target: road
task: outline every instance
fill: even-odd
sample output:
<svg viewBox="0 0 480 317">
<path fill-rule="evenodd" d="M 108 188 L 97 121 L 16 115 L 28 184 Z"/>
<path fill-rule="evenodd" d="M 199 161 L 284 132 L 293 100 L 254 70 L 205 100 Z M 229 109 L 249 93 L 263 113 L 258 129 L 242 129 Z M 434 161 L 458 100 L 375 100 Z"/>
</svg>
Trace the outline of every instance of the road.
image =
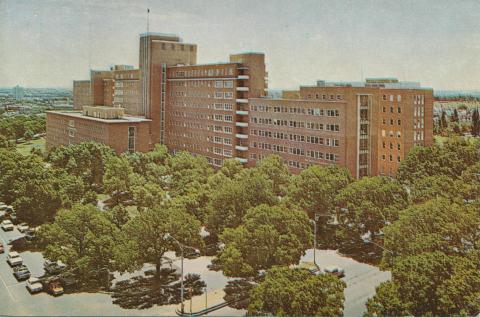
<svg viewBox="0 0 480 317">
<path fill-rule="evenodd" d="M 88 316 L 143 316 L 150 316 L 154 315 L 165 316 L 174 316 L 176 305 L 155 306 L 151 308 L 142 310 L 134 309 L 124 309 L 112 303 L 112 299 L 109 294 L 95 293 L 87 293 L 65 294 L 59 297 L 53 297 L 45 293 L 30 295 L 25 287 L 25 282 L 17 282 L 13 275 L 12 270 L 6 262 L 6 257 L 8 250 L 7 241 L 20 236 L 19 231 L 4 232 L 0 228 L 0 240 L 6 247 L 6 252 L 0 255 L 0 315 L 16 315 L 73 316 L 77 315 Z M 365 301 L 374 294 L 375 287 L 381 282 L 390 278 L 390 273 L 380 271 L 375 267 L 357 262 L 352 259 L 340 256 L 334 251 L 317 250 L 317 262 L 321 267 L 329 265 L 337 265 L 343 267 L 346 272 L 345 280 L 347 284 L 344 316 L 361 316 L 365 309 Z M 208 291 L 222 290 L 229 279 L 225 277 L 222 273 L 208 270 L 207 265 L 211 263 L 212 257 L 201 257 L 196 259 L 186 259 L 184 266 L 186 273 L 195 273 L 200 274 L 202 278 L 207 284 Z M 43 256 L 37 252 L 21 252 L 22 258 L 35 277 L 43 274 Z M 226 307 L 209 314 L 209 316 L 243 316 L 246 312 Z M 313 250 L 308 250 L 302 261 L 313 262 Z M 180 267 L 180 262 L 177 258 L 173 263 L 174 267 Z M 173 258 L 174 254 L 169 252 L 168 256 Z M 116 276 L 121 279 L 127 276 L 122 277 Z M 214 300 L 215 296 L 210 299 Z"/>
</svg>

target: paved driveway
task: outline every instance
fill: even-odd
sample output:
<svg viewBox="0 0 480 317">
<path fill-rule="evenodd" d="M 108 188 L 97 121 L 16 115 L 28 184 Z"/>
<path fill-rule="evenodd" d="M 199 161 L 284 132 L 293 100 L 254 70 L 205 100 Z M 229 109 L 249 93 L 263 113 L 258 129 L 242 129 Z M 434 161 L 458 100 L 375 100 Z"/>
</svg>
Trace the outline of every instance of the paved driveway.
<svg viewBox="0 0 480 317">
<path fill-rule="evenodd" d="M 0 315 L 31 315 L 56 316 L 61 315 L 66 316 L 71 315 L 94 316 L 125 316 L 156 315 L 171 316 L 175 314 L 175 305 L 157 306 L 144 310 L 130 309 L 125 309 L 113 304 L 111 296 L 107 294 L 95 293 L 86 293 L 66 294 L 59 297 L 53 297 L 45 293 L 30 295 L 25 287 L 25 282 L 17 282 L 10 267 L 6 262 L 6 257 L 8 250 L 6 243 L 9 239 L 14 239 L 22 235 L 16 229 L 12 232 L 4 232 L 0 228 L 0 240 L 6 247 L 6 252 L 0 255 Z M 380 271 L 375 267 L 357 262 L 349 258 L 342 257 L 334 251 L 319 251 L 317 253 L 317 263 L 321 266 L 338 265 L 344 268 L 346 272 L 345 280 L 348 286 L 345 292 L 345 316 L 362 316 L 367 298 L 373 295 L 375 287 L 381 282 L 390 278 L 390 273 Z M 216 289 L 223 289 L 228 280 L 222 273 L 208 270 L 207 265 L 211 263 L 212 257 L 202 257 L 192 260 L 185 260 L 185 273 L 199 273 L 207 284 L 209 292 Z M 22 258 L 35 277 L 43 274 L 43 256 L 37 252 L 21 252 Z M 243 316 L 246 312 L 227 307 L 209 314 L 213 316 Z M 302 261 L 313 262 L 313 250 L 308 250 Z M 176 268 L 181 264 L 178 259 L 172 263 Z M 168 257 L 173 257 L 173 253 L 169 253 Z"/>
</svg>

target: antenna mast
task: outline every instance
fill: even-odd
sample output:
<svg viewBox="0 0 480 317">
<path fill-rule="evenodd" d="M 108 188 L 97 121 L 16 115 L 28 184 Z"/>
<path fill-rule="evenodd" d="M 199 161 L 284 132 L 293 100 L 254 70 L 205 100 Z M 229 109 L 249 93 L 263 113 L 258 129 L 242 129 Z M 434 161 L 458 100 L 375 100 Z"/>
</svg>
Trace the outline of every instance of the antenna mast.
<svg viewBox="0 0 480 317">
<path fill-rule="evenodd" d="M 150 10 L 151 9 L 147 8 L 147 34 L 149 31 L 149 16 Z"/>
</svg>

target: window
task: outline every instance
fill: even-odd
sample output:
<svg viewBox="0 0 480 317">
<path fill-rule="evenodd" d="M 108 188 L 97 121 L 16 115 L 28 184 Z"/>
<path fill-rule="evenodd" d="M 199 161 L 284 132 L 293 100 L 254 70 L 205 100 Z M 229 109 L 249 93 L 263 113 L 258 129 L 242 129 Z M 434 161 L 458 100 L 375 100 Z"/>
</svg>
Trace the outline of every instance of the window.
<svg viewBox="0 0 480 317">
<path fill-rule="evenodd" d="M 233 132 L 233 128 L 231 127 L 226 126 L 225 128 L 224 126 L 224 132 L 230 134 Z"/>
<path fill-rule="evenodd" d="M 393 125 L 394 124 L 394 120 L 392 119 L 390 119 L 390 125 Z"/>
<path fill-rule="evenodd" d="M 224 81 L 224 88 L 233 88 L 233 81 Z"/>
<path fill-rule="evenodd" d="M 386 108 L 384 105 L 382 108 L 382 112 L 386 113 L 384 112 L 386 112 Z"/>
<path fill-rule="evenodd" d="M 393 159 L 393 155 L 389 155 L 389 159 L 392 163 Z"/>
<path fill-rule="evenodd" d="M 386 148 L 386 143 L 384 140 L 382 143 L 382 147 L 385 148 Z"/>
<path fill-rule="evenodd" d="M 223 97 L 223 93 L 221 92 L 215 92 L 215 99 L 222 99 Z"/>
<path fill-rule="evenodd" d="M 390 113 L 394 113 L 394 107 L 390 107 Z"/>
<path fill-rule="evenodd" d="M 401 132 L 399 131 L 397 131 L 397 137 L 400 138 L 401 136 Z"/>
<path fill-rule="evenodd" d="M 224 138 L 223 141 L 224 144 L 227 145 L 232 145 L 232 140 L 229 138 Z"/>
<path fill-rule="evenodd" d="M 232 157 L 232 150 L 230 150 L 224 149 L 223 151 L 223 155 L 227 157 Z"/>
<path fill-rule="evenodd" d="M 393 102 L 394 100 L 394 95 L 390 95 L 390 101 Z"/>
<path fill-rule="evenodd" d="M 224 104 L 224 110 L 228 110 L 226 111 L 230 110 L 233 110 L 233 105 L 231 104 L 226 104 L 228 103 Z"/>
<path fill-rule="evenodd" d="M 221 81 L 215 81 L 215 88 L 222 88 L 223 86 L 223 82 Z"/>
<path fill-rule="evenodd" d="M 398 110 L 398 113 L 401 113 L 401 107 L 399 106 L 397 110 Z"/>
<path fill-rule="evenodd" d="M 225 99 L 232 99 L 233 97 L 233 93 L 231 92 L 225 92 L 224 97 L 225 95 Z"/>
<path fill-rule="evenodd" d="M 385 102 L 387 99 L 387 95 L 383 95 L 382 98 Z"/>
<path fill-rule="evenodd" d="M 214 143 L 221 144 L 223 140 L 221 137 L 217 136 L 215 136 L 214 139 Z"/>
<path fill-rule="evenodd" d="M 398 125 L 401 125 L 401 119 L 398 119 L 397 122 Z"/>
<path fill-rule="evenodd" d="M 217 114 L 215 114 L 214 117 L 214 121 L 223 121 L 223 115 Z"/>
<path fill-rule="evenodd" d="M 231 115 L 225 115 L 224 118 L 225 121 L 228 122 L 232 122 L 233 120 L 233 116 Z"/>
<path fill-rule="evenodd" d="M 129 126 L 128 129 L 128 150 L 131 151 L 135 151 L 135 127 L 133 126 Z"/>
<path fill-rule="evenodd" d="M 400 150 L 401 150 L 401 145 L 399 142 L 397 145 L 397 149 Z"/>
<path fill-rule="evenodd" d="M 400 156 L 397 156 L 397 162 L 401 162 L 401 160 Z"/>
<path fill-rule="evenodd" d="M 394 143 L 390 142 L 390 149 L 393 149 L 393 144 Z"/>
<path fill-rule="evenodd" d="M 386 158 L 385 154 L 382 155 L 382 160 L 385 160 Z"/>
</svg>

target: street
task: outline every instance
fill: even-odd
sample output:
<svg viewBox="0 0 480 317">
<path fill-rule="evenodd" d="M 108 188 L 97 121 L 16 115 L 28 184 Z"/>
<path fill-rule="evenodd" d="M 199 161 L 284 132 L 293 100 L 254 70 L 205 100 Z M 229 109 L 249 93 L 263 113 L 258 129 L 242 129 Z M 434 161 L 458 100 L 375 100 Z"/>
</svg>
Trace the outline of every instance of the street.
<svg viewBox="0 0 480 317">
<path fill-rule="evenodd" d="M 53 297 L 45 293 L 30 295 L 25 287 L 25 282 L 17 282 L 12 273 L 12 269 L 6 262 L 8 251 L 7 241 L 18 237 L 21 235 L 16 229 L 12 232 L 5 232 L 0 229 L 0 239 L 6 248 L 6 252 L 0 255 L 0 300 L 2 304 L 0 308 L 0 315 L 46 315 L 55 316 L 82 315 L 86 316 L 103 315 L 107 316 L 118 315 L 124 316 L 129 315 L 175 315 L 176 305 L 154 306 L 148 309 L 124 309 L 112 303 L 112 299 L 109 294 L 99 293 L 85 293 L 65 294 L 59 297 Z M 344 279 L 347 284 L 345 292 L 345 316 L 361 316 L 365 309 L 365 301 L 374 294 L 375 285 L 390 278 L 390 273 L 380 271 L 375 267 L 357 262 L 352 259 L 340 256 L 333 250 L 317 250 L 317 263 L 322 267 L 330 265 L 338 265 L 345 269 L 346 275 Z M 222 273 L 209 270 L 206 266 L 211 263 L 212 257 L 200 257 L 196 259 L 185 259 L 185 273 L 198 273 L 206 283 L 208 292 L 212 294 L 222 292 L 228 280 Z M 27 252 L 20 253 L 24 261 L 34 276 L 41 276 L 43 272 L 43 256 L 38 252 Z M 208 315 L 213 316 L 243 316 L 246 311 L 225 307 Z M 313 262 L 313 250 L 308 250 L 302 262 Z M 209 301 L 209 305 L 219 300 L 219 296 L 212 296 Z M 127 278 L 132 275 L 122 275 L 116 274 L 115 276 L 118 280 Z M 173 262 L 173 266 L 178 269 L 181 261 L 177 258 Z M 194 300 L 203 303 L 205 294 Z M 175 254 L 171 252 L 166 255 L 172 259 Z M 187 308 L 189 303 L 185 302 Z"/>
</svg>

